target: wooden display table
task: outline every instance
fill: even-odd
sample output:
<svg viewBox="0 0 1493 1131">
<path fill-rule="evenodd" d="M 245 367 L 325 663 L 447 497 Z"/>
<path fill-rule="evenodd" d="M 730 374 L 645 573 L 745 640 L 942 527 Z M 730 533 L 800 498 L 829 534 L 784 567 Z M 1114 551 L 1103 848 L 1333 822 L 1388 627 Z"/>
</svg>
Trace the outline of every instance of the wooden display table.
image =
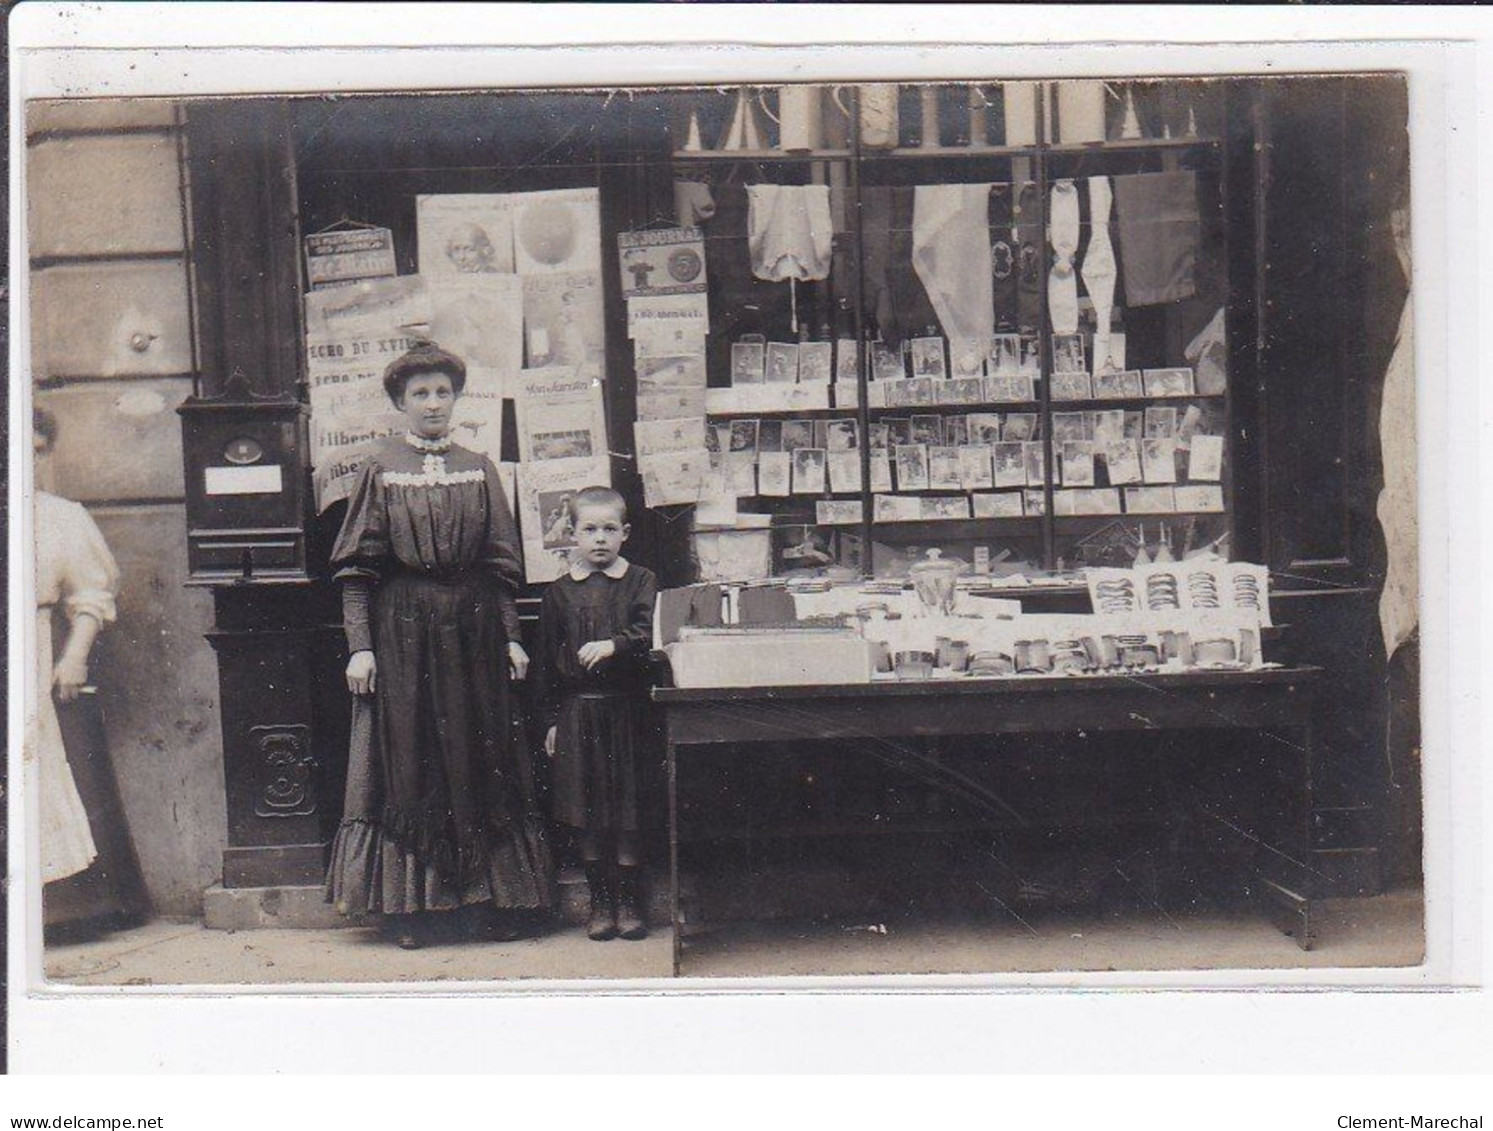
<svg viewBox="0 0 1493 1131">
<path fill-rule="evenodd" d="M 1312 726 L 1315 687 L 1320 668 L 1100 676 L 1030 676 L 890 682 L 837 686 L 699 689 L 659 688 L 652 693 L 664 714 L 667 754 L 670 890 L 675 975 L 679 975 L 682 953 L 680 906 L 678 760 L 682 749 L 788 742 L 1092 732 L 1222 729 L 1252 732 L 1277 757 L 1279 805 L 1268 827 L 1256 834 L 1255 890 L 1302 948 L 1309 949 L 1312 885 L 1310 877 Z M 882 758 L 881 743 L 867 742 L 867 752 Z"/>
</svg>

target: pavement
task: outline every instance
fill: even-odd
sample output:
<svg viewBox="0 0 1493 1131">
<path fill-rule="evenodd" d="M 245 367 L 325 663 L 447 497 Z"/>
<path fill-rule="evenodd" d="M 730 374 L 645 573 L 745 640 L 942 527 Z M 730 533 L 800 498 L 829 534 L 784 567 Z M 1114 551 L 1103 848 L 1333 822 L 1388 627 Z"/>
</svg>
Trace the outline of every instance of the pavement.
<svg viewBox="0 0 1493 1131">
<path fill-rule="evenodd" d="M 1315 948 L 1304 952 L 1269 922 L 1246 911 L 1214 910 L 1181 914 L 1137 909 L 1108 915 L 1068 912 L 1025 915 L 912 916 L 878 922 L 831 920 L 720 924 L 691 931 L 685 950 L 685 974 L 697 977 L 968 973 L 1009 973 L 1415 966 L 1424 957 L 1423 903 L 1420 891 L 1400 891 L 1372 897 L 1321 901 Z M 445 943 L 414 951 L 400 951 L 369 928 L 210 930 L 197 923 L 159 920 L 94 940 L 47 948 L 46 978 L 56 986 L 311 986 L 333 982 L 362 984 L 523 981 L 538 979 L 650 979 L 670 977 L 671 945 L 667 927 L 640 941 L 591 942 L 578 927 L 564 927 L 542 937 L 514 942 Z"/>
</svg>

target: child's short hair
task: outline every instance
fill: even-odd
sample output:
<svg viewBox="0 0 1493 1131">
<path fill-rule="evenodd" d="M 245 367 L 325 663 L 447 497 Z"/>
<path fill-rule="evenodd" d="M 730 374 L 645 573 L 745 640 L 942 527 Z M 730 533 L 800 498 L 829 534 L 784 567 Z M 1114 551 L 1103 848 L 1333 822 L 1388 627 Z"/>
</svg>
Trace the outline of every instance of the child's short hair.
<svg viewBox="0 0 1493 1131">
<path fill-rule="evenodd" d="M 584 487 L 571 496 L 569 503 L 570 514 L 572 521 L 577 520 L 580 508 L 584 506 L 609 506 L 615 508 L 620 518 L 624 523 L 628 521 L 628 510 L 626 502 L 622 495 L 611 487 L 594 485 Z"/>
</svg>

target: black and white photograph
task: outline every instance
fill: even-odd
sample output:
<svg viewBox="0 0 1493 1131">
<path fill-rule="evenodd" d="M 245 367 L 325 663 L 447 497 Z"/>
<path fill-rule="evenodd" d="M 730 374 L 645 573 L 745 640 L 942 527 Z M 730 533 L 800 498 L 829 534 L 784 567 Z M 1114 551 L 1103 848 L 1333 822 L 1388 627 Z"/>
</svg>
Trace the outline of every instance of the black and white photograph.
<svg viewBox="0 0 1493 1131">
<path fill-rule="evenodd" d="M 12 997 L 360 996 L 482 995 L 553 1011 L 613 995 L 858 993 L 1358 986 L 1434 988 L 1428 781 L 1449 781 L 1447 727 L 1422 733 L 1422 705 L 1452 692 L 1421 682 L 1422 538 L 1417 402 L 1445 391 L 1445 248 L 1410 222 L 1419 87 L 1390 63 L 1356 71 L 1304 36 L 1281 64 L 1144 56 L 951 46 L 875 59 L 845 44 L 834 83 L 770 37 L 675 71 L 642 48 L 601 58 L 535 42 L 510 76 L 508 48 L 470 48 L 383 82 L 372 47 L 362 81 L 320 47 L 294 87 L 138 91 L 18 77 L 11 429 L 33 428 L 10 498 L 20 540 L 15 684 L 28 730 L 11 744 L 13 910 L 30 941 Z M 430 311 L 420 289 L 458 276 L 541 297 L 517 318 L 531 364 L 500 373 Z M 687 238 L 703 290 L 659 295 L 630 286 L 621 248 Z M 408 288 L 398 305 L 357 305 L 359 354 L 332 374 L 312 317 L 331 292 Z M 1155 564 L 1234 566 L 1238 603 L 1183 608 Z M 310 266 L 337 232 L 371 233 L 369 268 Z M 700 1111 L 642 1091 L 596 1119 Z M 1112 333 L 1133 370 L 1090 372 L 1087 360 Z M 1105 611 L 1112 585 L 1155 598 L 1143 613 Z M 480 452 L 459 424 L 478 397 L 491 414 Z M 543 385 L 552 397 L 536 434 L 522 405 Z M 1283 1026 L 1280 1039 L 1343 1040 L 1337 1030 Z M 1417 270 L 1439 282 L 1424 310 L 1410 301 Z M 896 381 L 901 417 L 869 393 Z M 1441 337 L 1417 355 L 1417 317 Z"/>
</svg>

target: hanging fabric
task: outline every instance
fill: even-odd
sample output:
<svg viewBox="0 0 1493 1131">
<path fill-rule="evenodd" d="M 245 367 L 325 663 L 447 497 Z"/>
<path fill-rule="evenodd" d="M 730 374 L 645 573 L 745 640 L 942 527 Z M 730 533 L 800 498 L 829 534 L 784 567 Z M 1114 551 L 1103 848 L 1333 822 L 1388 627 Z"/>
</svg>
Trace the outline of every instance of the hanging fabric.
<svg viewBox="0 0 1493 1131">
<path fill-rule="evenodd" d="M 1224 393 L 1227 387 L 1227 355 L 1225 310 L 1221 306 L 1207 325 L 1185 346 L 1184 357 L 1193 366 L 1195 374 L 1195 389 L 1198 395 L 1216 395 Z"/>
<path fill-rule="evenodd" d="M 1048 283 L 1049 316 L 1054 335 L 1068 335 L 1078 333 L 1078 291 L 1074 257 L 1078 249 L 1080 233 L 1079 202 L 1076 186 L 1071 179 L 1055 181 L 1051 190 L 1049 220 L 1049 238 L 1053 254 Z"/>
<path fill-rule="evenodd" d="M 963 341 L 988 341 L 994 333 L 991 249 L 989 235 L 989 184 L 916 186 L 914 200 L 912 261 L 948 339 Z"/>
<path fill-rule="evenodd" d="M 991 269 L 993 305 L 997 333 L 1014 333 L 1019 325 L 1018 312 L 1019 240 L 1013 221 L 1016 207 L 1014 194 L 1018 191 L 1014 185 L 996 184 L 991 186 L 989 219 L 990 225 Z"/>
<path fill-rule="evenodd" d="M 676 217 L 679 227 L 696 227 L 709 220 L 715 215 L 717 207 L 709 185 L 701 181 L 681 179 L 674 182 L 674 199 Z"/>
<path fill-rule="evenodd" d="M 1187 171 L 1128 175 L 1114 178 L 1125 295 L 1128 306 L 1158 305 L 1191 297 L 1195 292 L 1195 270 L 1199 239 L 1199 217 L 1195 173 Z"/>
<path fill-rule="evenodd" d="M 1412 636 L 1418 624 L 1418 543 L 1416 417 L 1416 388 L 1414 370 L 1412 301 L 1408 294 L 1403 306 L 1392 356 L 1385 374 L 1379 426 L 1384 485 L 1378 497 L 1376 510 L 1384 535 L 1386 550 L 1386 573 L 1379 609 L 1387 661 Z M 1410 279 L 1408 213 L 1400 212 L 1391 217 L 1397 255 L 1407 283 Z"/>
<path fill-rule="evenodd" d="M 1039 332 L 1042 319 L 1042 307 L 1041 246 L 1044 235 L 1040 213 L 1040 192 L 1037 183 L 1023 180 L 1013 211 L 1012 234 L 1017 247 L 1017 298 L 1018 322 L 1021 332 L 1035 334 Z"/>
<path fill-rule="evenodd" d="M 747 186 L 749 205 L 748 238 L 754 276 L 767 281 L 820 280 L 828 277 L 832 263 L 833 227 L 827 185 L 784 186 L 767 184 Z"/>
<path fill-rule="evenodd" d="M 1085 252 L 1082 269 L 1082 279 L 1095 309 L 1096 323 L 1092 353 L 1094 374 L 1116 367 L 1109 364 L 1109 349 L 1116 278 L 1116 262 L 1109 232 L 1112 203 L 1111 187 L 1107 177 L 1099 176 L 1088 178 L 1091 226 L 1089 242 Z"/>
</svg>

